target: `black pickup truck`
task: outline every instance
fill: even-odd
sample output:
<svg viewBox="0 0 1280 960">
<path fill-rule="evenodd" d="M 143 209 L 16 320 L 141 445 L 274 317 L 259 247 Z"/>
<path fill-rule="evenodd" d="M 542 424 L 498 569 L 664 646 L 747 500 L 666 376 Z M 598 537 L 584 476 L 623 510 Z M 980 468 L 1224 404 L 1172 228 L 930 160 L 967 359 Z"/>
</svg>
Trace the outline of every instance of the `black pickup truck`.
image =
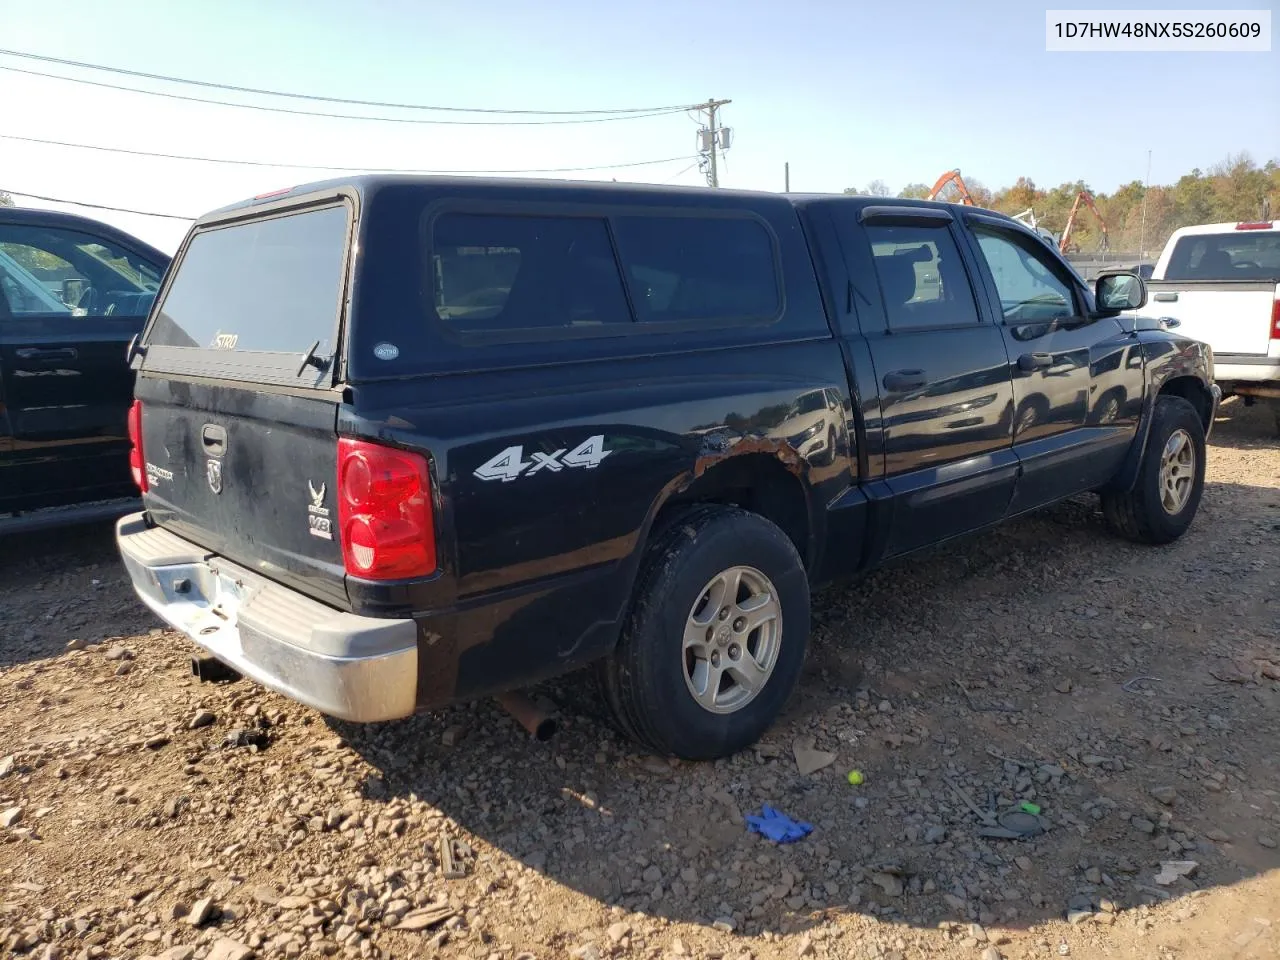
<svg viewBox="0 0 1280 960">
<path fill-rule="evenodd" d="M 1172 541 L 1192 523 L 1204 485 L 1205 443 L 1219 401 L 1208 347 L 1119 314 L 1144 302 L 1144 283 L 1131 273 L 1100 277 L 1092 289 L 1037 235 L 1001 214 L 943 203 L 567 183 L 373 177 L 297 188 L 208 214 L 191 229 L 164 283 L 133 361 L 138 373 L 131 427 L 145 510 L 119 522 L 118 543 L 139 596 L 159 615 L 235 670 L 332 716 L 372 722 L 515 688 L 592 663 L 620 726 L 650 748 L 690 758 L 720 757 L 753 742 L 774 720 L 798 677 L 810 627 L 810 588 L 1071 496 L 1096 490 L 1116 531 L 1148 544 Z"/>
<path fill-rule="evenodd" d="M 141 331 L 169 261 L 168 255 L 105 223 L 65 213 L 0 206 L 0 535 L 78 521 L 113 519 L 138 508 L 137 490 L 130 478 L 126 420 L 133 394 L 133 374 L 126 361 L 126 345 Z"/>
</svg>

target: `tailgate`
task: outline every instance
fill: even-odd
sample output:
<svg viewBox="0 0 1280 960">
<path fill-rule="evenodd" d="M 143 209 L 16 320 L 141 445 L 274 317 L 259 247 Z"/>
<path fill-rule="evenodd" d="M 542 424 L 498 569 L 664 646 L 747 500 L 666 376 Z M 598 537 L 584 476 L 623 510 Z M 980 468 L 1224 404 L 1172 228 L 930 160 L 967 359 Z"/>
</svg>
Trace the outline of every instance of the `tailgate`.
<svg viewBox="0 0 1280 960">
<path fill-rule="evenodd" d="M 181 252 L 143 337 L 143 357 L 136 388 L 147 510 L 162 527 L 245 566 L 338 606 L 347 606 L 342 555 L 335 533 L 339 335 L 352 225 L 351 204 L 330 196 L 327 201 L 230 222 L 197 226 Z"/>
<path fill-rule="evenodd" d="M 1273 313 L 1277 292 L 1273 282 L 1209 281 L 1201 282 L 1153 281 L 1148 284 L 1151 302 L 1144 312 L 1177 318 L 1181 324 L 1177 332 L 1209 344 L 1216 354 L 1267 355 L 1271 331 Z"/>
</svg>

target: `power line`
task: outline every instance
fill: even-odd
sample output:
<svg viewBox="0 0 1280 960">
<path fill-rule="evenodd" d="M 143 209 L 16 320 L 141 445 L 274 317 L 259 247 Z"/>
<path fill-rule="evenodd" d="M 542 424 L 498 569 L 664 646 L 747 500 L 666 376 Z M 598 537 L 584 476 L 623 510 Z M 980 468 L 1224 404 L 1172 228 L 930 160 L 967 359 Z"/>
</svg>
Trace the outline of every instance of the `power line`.
<svg viewBox="0 0 1280 960">
<path fill-rule="evenodd" d="M 457 107 L 352 99 L 272 90 L 162 75 L 0 48 L 0 54 L 25 59 L 152 80 L 258 95 L 356 106 L 425 111 L 511 115 L 560 115 L 644 114 L 680 111 L 691 109 L 691 105 L 673 105 L 637 108 L 574 110 L 541 110 Z"/>
<path fill-rule="evenodd" d="M 198 218 L 170 214 L 136 210 L 73 200 L 49 197 L 0 187 L 0 193 L 6 193 L 15 197 L 23 197 L 48 202 L 64 204 L 94 209 L 191 222 Z"/>
<path fill-rule="evenodd" d="M 461 175 L 465 174 L 488 175 L 584 172 L 656 165 L 691 159 L 687 156 L 604 165 L 549 168 L 474 170 L 434 170 L 384 167 L 354 167 L 299 164 L 163 153 L 100 145 L 68 142 L 6 134 L 0 134 L 0 139 L 54 146 L 147 157 L 243 166 L 306 170 L 318 170 L 349 173 L 408 174 L 427 175 Z"/>
<path fill-rule="evenodd" d="M 580 124 L 642 119 L 684 113 L 687 108 L 681 107 L 611 116 L 578 117 L 574 119 L 542 120 L 448 120 L 402 117 L 373 116 L 304 110 L 260 104 L 242 103 L 139 88 L 82 78 L 77 78 L 0 64 L 0 70 L 108 89 L 176 100 L 291 115 L 405 124 L 467 126 L 530 126 Z"/>
</svg>

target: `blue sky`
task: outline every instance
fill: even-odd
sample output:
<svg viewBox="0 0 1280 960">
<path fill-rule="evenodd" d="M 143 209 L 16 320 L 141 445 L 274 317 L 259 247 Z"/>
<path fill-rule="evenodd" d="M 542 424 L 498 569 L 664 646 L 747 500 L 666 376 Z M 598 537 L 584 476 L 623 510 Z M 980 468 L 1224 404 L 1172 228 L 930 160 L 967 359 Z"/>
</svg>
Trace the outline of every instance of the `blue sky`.
<svg viewBox="0 0 1280 960">
<path fill-rule="evenodd" d="M 735 135 L 721 175 L 723 186 L 780 190 L 788 160 L 793 190 L 837 191 L 881 178 L 895 191 L 908 182 L 927 182 L 952 166 L 994 188 L 1026 175 L 1044 186 L 1082 178 L 1100 192 L 1144 176 L 1150 148 L 1152 182 L 1170 182 L 1194 167 L 1207 168 L 1232 153 L 1248 150 L 1258 162 L 1280 157 L 1280 41 L 1269 54 L 1046 53 L 1043 4 L 996 0 L 963 8 L 953 3 L 873 3 L 753 0 L 558 2 L 367 2 L 362 6 L 328 0 L 59 2 L 0 0 L 0 47 L 175 76 L 331 96 L 512 109 L 596 109 L 691 103 L 712 97 L 732 99 L 722 116 Z M 298 117 L 174 101 L 0 71 L 1 133 L 152 151 L 277 162 L 467 170 L 599 165 L 671 158 L 669 163 L 575 176 L 697 184 L 695 123 L 687 114 L 579 125 L 481 127 L 396 124 Z M 96 153 L 0 140 L 0 188 L 162 212 L 194 214 L 274 188 L 332 176 L 324 171 L 234 167 Z M 95 213 L 170 250 L 186 229 L 182 222 Z M 0 56 L 1 65 L 110 80 L 104 76 Z M 1273 8 L 1260 0 L 1214 5 L 1200 1 L 1198 9 Z"/>
</svg>

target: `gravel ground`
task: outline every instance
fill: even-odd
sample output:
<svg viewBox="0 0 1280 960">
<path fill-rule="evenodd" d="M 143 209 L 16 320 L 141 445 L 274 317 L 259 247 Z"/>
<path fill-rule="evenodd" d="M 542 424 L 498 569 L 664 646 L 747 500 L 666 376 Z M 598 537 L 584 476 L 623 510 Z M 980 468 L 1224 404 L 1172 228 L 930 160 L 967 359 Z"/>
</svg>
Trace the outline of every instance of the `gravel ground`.
<svg viewBox="0 0 1280 960">
<path fill-rule="evenodd" d="M 7 540 L 0 556 L 0 954 L 41 958 L 462 957 L 489 960 L 631 957 L 773 958 L 1280 957 L 1280 450 L 1269 411 L 1229 402 L 1216 429 L 1201 516 L 1183 541 L 1164 549 L 1134 547 L 1107 534 L 1091 497 L 910 559 L 816 598 L 814 641 L 803 684 L 784 718 L 755 749 L 717 764 L 682 764 L 642 755 L 610 729 L 590 688 L 576 677 L 541 689 L 562 711 L 559 737 L 535 744 L 493 703 L 477 703 L 394 724 L 360 728 L 329 720 L 247 683 L 199 684 L 187 673 L 188 643 L 161 628 L 132 596 L 104 527 Z M 1047 832 L 1028 840 L 984 838 L 979 815 L 1028 803 L 1038 805 Z M 766 803 L 814 827 L 805 839 L 779 847 L 747 831 L 743 821 Z M 812 749 L 834 759 L 802 775 Z"/>
</svg>

